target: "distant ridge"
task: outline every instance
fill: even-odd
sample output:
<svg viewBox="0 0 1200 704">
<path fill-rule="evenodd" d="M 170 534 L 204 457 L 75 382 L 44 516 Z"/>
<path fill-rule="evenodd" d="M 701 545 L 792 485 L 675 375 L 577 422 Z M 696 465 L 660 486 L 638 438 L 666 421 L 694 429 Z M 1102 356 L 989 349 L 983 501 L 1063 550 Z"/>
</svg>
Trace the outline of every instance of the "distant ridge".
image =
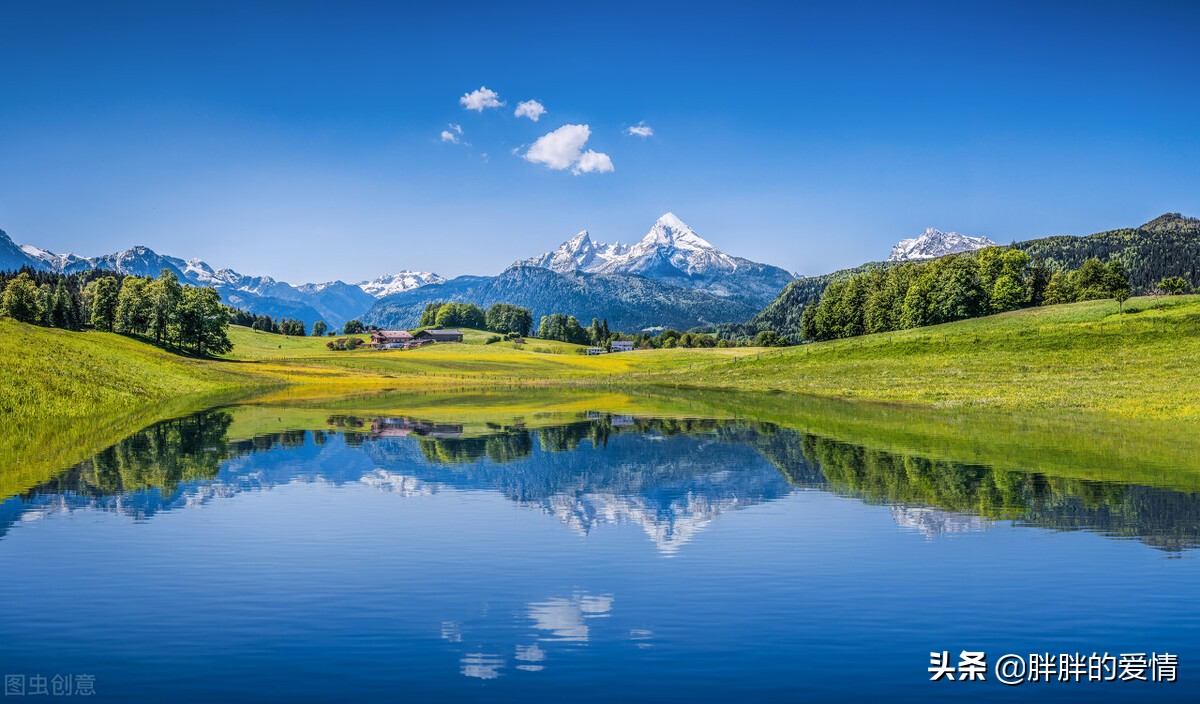
<svg viewBox="0 0 1200 704">
<path fill-rule="evenodd" d="M 944 232 L 934 228 L 928 228 L 916 238 L 902 240 L 892 248 L 888 261 L 909 261 L 931 259 L 951 254 L 975 250 L 997 245 L 987 237 L 974 237 L 955 232 Z"/>
<path fill-rule="evenodd" d="M 226 304 L 258 314 L 299 319 L 309 324 L 321 320 L 336 328 L 367 311 L 378 297 L 445 280 L 437 274 L 407 271 L 356 284 L 334 281 L 296 286 L 267 276 L 248 276 L 227 268 L 216 269 L 200 259 L 187 260 L 159 254 L 147 246 L 138 245 L 122 251 L 95 257 L 83 257 L 73 254 L 59 254 L 31 245 L 16 245 L 4 231 L 0 229 L 0 271 L 15 270 L 27 267 L 37 270 L 67 273 L 99 269 L 137 276 L 156 276 L 164 269 L 171 271 L 184 283 L 215 288 Z"/>
</svg>

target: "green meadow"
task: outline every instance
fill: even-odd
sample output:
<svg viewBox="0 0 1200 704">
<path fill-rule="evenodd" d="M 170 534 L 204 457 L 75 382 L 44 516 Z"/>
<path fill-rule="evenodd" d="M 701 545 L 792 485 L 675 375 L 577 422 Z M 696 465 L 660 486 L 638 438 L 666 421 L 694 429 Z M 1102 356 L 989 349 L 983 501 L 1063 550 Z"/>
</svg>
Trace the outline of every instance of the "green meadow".
<svg viewBox="0 0 1200 704">
<path fill-rule="evenodd" d="M 665 349 L 587 357 L 575 345 L 531 339 L 525 344 L 484 344 L 487 333 L 468 330 L 466 343 L 437 345 L 409 351 L 329 351 L 326 338 L 295 338 L 232 327 L 233 351 L 223 359 L 209 360 L 178 356 L 135 339 L 99 332 L 72 333 L 0 320 L 0 418 L 77 418 L 200 394 L 252 392 L 274 387 L 302 387 L 320 395 L 373 390 L 545 386 L 617 386 L 788 392 L 830 398 L 898 403 L 928 408 L 979 407 L 1004 410 L 1094 412 L 1130 418 L 1200 419 L 1200 395 L 1190 382 L 1200 371 L 1200 296 L 1129 300 L 1123 315 L 1110 300 L 1024 310 L 938 326 L 776 349 Z"/>
</svg>

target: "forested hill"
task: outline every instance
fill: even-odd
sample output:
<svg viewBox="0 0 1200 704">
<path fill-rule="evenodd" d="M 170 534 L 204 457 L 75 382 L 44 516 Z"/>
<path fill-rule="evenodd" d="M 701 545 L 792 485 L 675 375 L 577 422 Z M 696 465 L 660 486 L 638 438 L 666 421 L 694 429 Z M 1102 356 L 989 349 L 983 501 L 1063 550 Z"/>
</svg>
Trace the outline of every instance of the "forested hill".
<svg viewBox="0 0 1200 704">
<path fill-rule="evenodd" d="M 1033 259 L 1044 258 L 1053 269 L 1078 269 L 1088 258 L 1098 258 L 1104 261 L 1119 260 L 1128 272 L 1135 294 L 1146 293 L 1156 282 L 1171 276 L 1181 276 L 1193 290 L 1200 288 L 1200 219 L 1185 217 L 1178 213 L 1167 213 L 1139 227 L 1114 230 L 1086 236 L 1055 236 L 1014 243 L 1008 246 L 1027 252 Z M 783 334 L 799 334 L 804 307 L 818 300 L 828 284 L 849 279 L 854 275 L 895 266 L 895 262 L 873 262 L 819 276 L 799 278 L 789 284 L 780 295 L 753 318 L 748 327 L 752 330 L 771 329 Z"/>
<path fill-rule="evenodd" d="M 751 330 L 772 330 L 785 334 L 798 333 L 801 327 L 801 317 L 804 307 L 819 300 L 820 296 L 829 284 L 848 279 L 856 275 L 897 265 L 901 262 L 871 262 L 856 267 L 816 276 L 797 278 L 787 285 L 778 297 L 752 318 L 749 324 Z"/>
<path fill-rule="evenodd" d="M 1151 289 L 1155 283 L 1167 277 L 1180 276 L 1193 288 L 1200 286 L 1200 219 L 1185 217 L 1178 213 L 1167 213 L 1139 227 L 1108 231 L 1084 237 L 1074 236 L 1056 236 L 1016 243 L 1012 246 L 1028 253 L 1034 258 L 1043 257 L 1055 269 L 1077 269 L 1087 259 L 1095 257 L 1107 262 L 1115 258 L 1123 264 L 1130 277 L 1135 293 L 1143 293 Z"/>
</svg>

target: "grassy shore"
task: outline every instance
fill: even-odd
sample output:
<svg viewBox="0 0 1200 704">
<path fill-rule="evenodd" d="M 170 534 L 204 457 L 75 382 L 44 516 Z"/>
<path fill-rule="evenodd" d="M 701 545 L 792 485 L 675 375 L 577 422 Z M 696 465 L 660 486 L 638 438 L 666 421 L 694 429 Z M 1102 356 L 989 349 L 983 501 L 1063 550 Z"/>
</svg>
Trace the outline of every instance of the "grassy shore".
<svg viewBox="0 0 1200 704">
<path fill-rule="evenodd" d="M 69 333 L 0 320 L 0 412 L 7 439 L 0 447 L 0 496 L 25 490 L 146 425 L 216 405 L 238 403 L 239 434 L 318 426 L 331 413 L 412 416 L 485 426 L 505 417 L 536 426 L 538 417 L 587 411 L 687 417 L 750 418 L 884 450 L 1083 479 L 1118 478 L 1191 490 L 1200 485 L 1200 394 L 1193 381 L 1200 376 L 1200 297 L 1131 300 L 1123 317 L 1107 301 L 1023 311 L 936 327 L 783 349 L 658 350 L 592 357 L 576 354 L 576 346 L 541 341 L 484 345 L 487 333 L 469 331 L 466 343 L 403 351 L 331 352 L 323 339 L 282 337 L 241 328 L 230 329 L 236 347 L 225 360 L 201 360 L 178 356 L 138 340 L 97 332 Z"/>
</svg>

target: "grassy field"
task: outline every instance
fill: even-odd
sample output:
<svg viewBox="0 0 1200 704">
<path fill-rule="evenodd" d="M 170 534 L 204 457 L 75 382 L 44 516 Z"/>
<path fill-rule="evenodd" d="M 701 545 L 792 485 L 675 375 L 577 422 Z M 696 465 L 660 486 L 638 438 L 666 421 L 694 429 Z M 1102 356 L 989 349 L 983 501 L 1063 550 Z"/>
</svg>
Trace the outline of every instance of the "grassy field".
<svg viewBox="0 0 1200 704">
<path fill-rule="evenodd" d="M 59 420 L 140 408 L 152 403 L 185 396 L 230 392 L 249 387 L 270 385 L 272 381 L 228 363 L 183 357 L 134 339 L 115 334 L 96 332 L 79 333 L 33 326 L 0 318 L 0 418 L 19 418 L 25 420 Z"/>
<path fill-rule="evenodd" d="M 1111 300 L 1024 310 L 944 325 L 768 351 L 732 360 L 663 357 L 653 368 L 630 372 L 626 382 L 668 384 L 684 387 L 785 391 L 834 398 L 892 402 L 938 408 L 969 406 L 1008 410 L 1091 411 L 1128 418 L 1200 418 L 1200 390 L 1193 381 L 1200 375 L 1200 296 L 1130 300 L 1123 316 Z"/>
<path fill-rule="evenodd" d="M 131 411 L 171 399 L 214 394 L 249 393 L 272 387 L 301 386 L 320 396 L 387 390 L 433 390 L 469 387 L 602 386 L 781 391 L 843 399 L 895 402 L 929 408 L 976 407 L 1007 410 L 1088 411 L 1123 417 L 1200 419 L 1200 394 L 1192 383 L 1200 374 L 1200 296 L 1129 300 L 1122 316 L 1110 300 L 1033 309 L 932 327 L 780 349 L 651 350 L 593 357 L 577 354 L 578 346 L 532 339 L 525 345 L 483 343 L 489 333 L 467 330 L 465 344 L 445 344 L 410 350 L 331 352 L 324 338 L 294 338 L 231 327 L 234 351 L 223 360 L 199 360 L 179 356 L 125 336 L 94 332 L 75 333 L 0 321 L 0 418 L 25 424 Z"/>
</svg>

